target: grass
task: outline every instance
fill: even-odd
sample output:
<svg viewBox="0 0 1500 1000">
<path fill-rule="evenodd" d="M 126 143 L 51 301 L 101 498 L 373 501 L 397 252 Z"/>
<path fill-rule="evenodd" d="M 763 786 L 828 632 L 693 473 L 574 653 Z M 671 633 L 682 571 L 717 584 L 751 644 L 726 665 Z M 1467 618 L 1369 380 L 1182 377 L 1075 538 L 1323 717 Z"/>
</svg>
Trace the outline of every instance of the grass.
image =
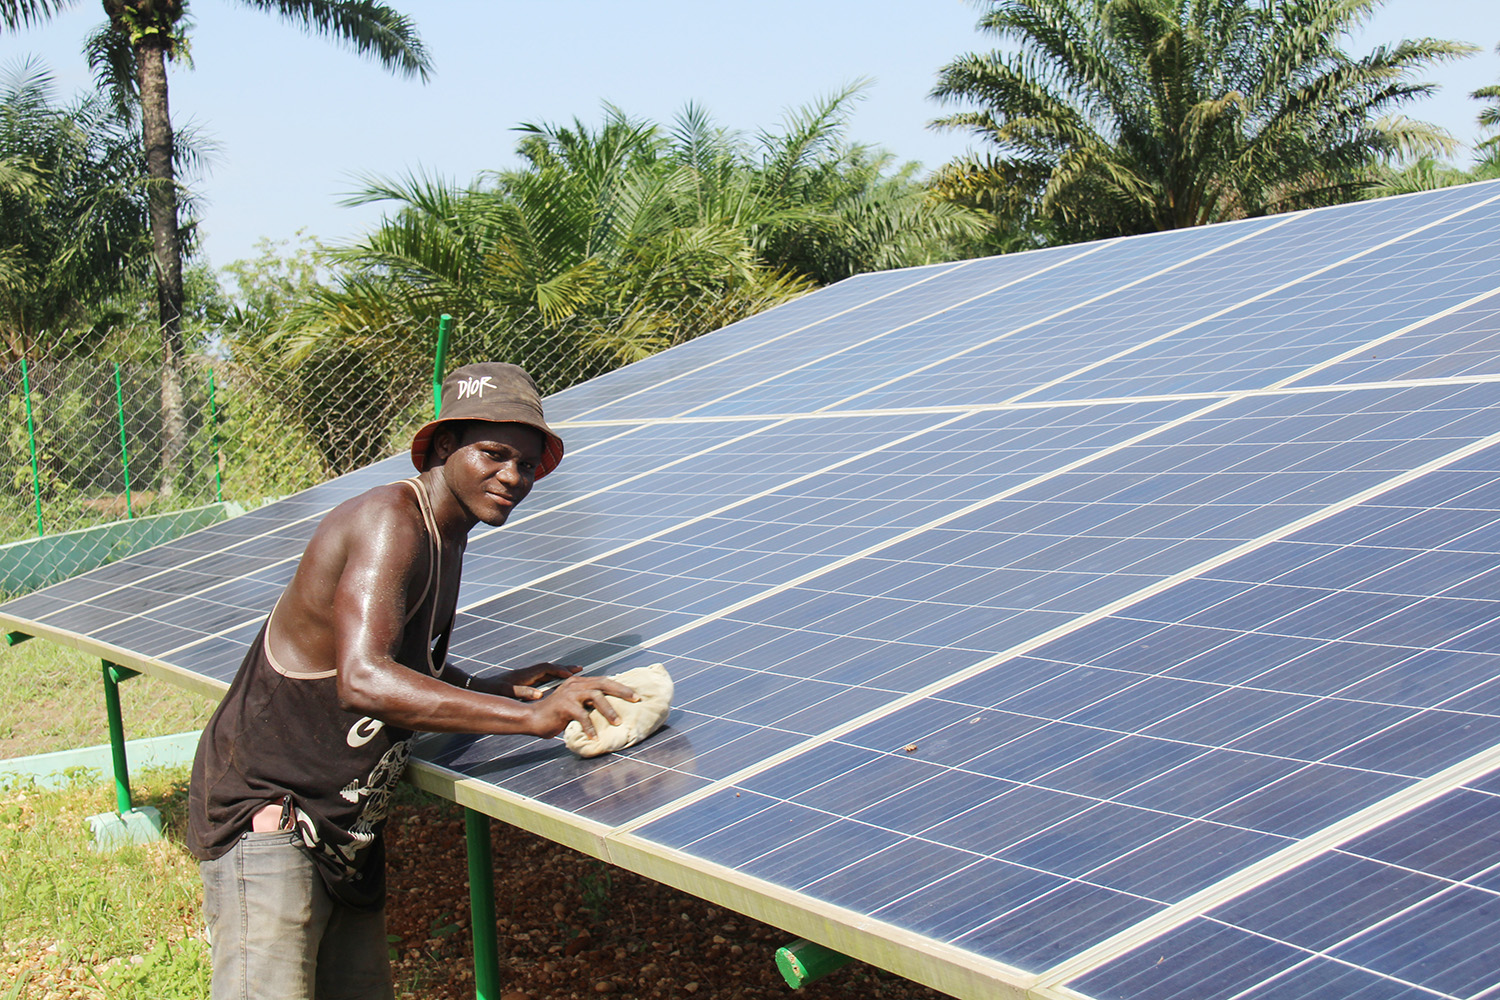
<svg viewBox="0 0 1500 1000">
<path fill-rule="evenodd" d="M 13 647 L 0 648 L 0 760 L 108 743 L 108 732 L 99 659 L 38 638 Z M 165 735 L 202 728 L 213 709 L 210 700 L 178 689 L 164 681 L 143 674 L 120 685 L 122 711 L 127 739 Z"/>
<path fill-rule="evenodd" d="M 113 787 L 92 770 L 79 768 L 62 787 L 40 788 L 29 778 L 0 777 L 0 1000 L 200 1000 L 208 995 L 211 967 L 209 949 L 202 935 L 201 886 L 196 862 L 184 847 L 189 766 L 139 768 L 131 772 L 134 804 L 155 806 L 162 815 L 165 839 L 100 853 L 93 850 L 87 816 L 114 811 Z M 440 976 L 436 957 L 400 972 L 396 994 L 404 1000 L 424 995 L 422 983 Z M 397 790 L 399 809 L 434 800 L 405 784 Z M 458 924 L 433 927 L 431 936 L 441 938 L 460 931 Z"/>
<path fill-rule="evenodd" d="M 166 768 L 144 768 L 131 776 L 136 803 L 160 809 L 169 837 L 164 840 L 99 854 L 92 849 L 86 817 L 114 809 L 112 789 L 91 772 L 74 776 L 72 783 L 55 790 L 40 790 L 28 780 L 10 779 L 0 786 L 0 982 L 10 983 L 0 1000 L 27 1000 L 45 997 L 96 997 L 111 1000 L 184 1000 L 208 995 L 209 953 L 200 933 L 201 891 L 196 865 L 181 843 L 187 800 L 187 767 Z"/>
<path fill-rule="evenodd" d="M 61 789 L 41 789 L 31 779 L 0 776 L 0 985 L 0 1000 L 83 997 L 110 1000 L 175 1000 L 207 996 L 209 971 L 208 948 L 201 935 L 201 888 L 196 864 L 183 845 L 188 767 L 131 769 L 134 803 L 155 806 L 163 816 L 168 839 L 101 854 L 93 850 L 87 816 L 115 810 L 114 788 L 99 772 L 80 768 Z M 0 650 L 0 760 L 109 742 L 99 660 L 43 639 Z M 119 687 L 127 738 L 163 735 L 201 728 L 213 708 L 211 702 L 143 674 Z"/>
<path fill-rule="evenodd" d="M 80 768 L 61 789 L 40 789 L 32 779 L 0 776 L 0 1000 L 83 998 L 111 1000 L 185 1000 L 207 996 L 210 964 L 201 929 L 201 888 L 196 863 L 183 847 L 188 771 L 186 765 L 174 768 L 132 768 L 131 781 L 135 804 L 156 806 L 169 833 L 166 840 L 101 854 L 93 850 L 87 816 L 115 810 L 114 787 L 97 772 Z M 0 651 L 0 760 L 108 743 L 100 660 L 39 638 Z M 202 728 L 214 704 L 144 674 L 119 686 L 127 739 L 158 736 Z"/>
<path fill-rule="evenodd" d="M 33 779 L 0 775 L 0 1000 L 195 1000 L 207 996 L 211 962 L 201 930 L 201 886 L 196 863 L 184 846 L 189 768 L 186 764 L 169 768 L 131 767 L 134 804 L 155 806 L 163 817 L 166 839 L 104 853 L 94 852 L 87 817 L 116 809 L 113 784 L 99 771 L 78 768 L 61 788 L 41 788 Z M 0 760 L 102 744 L 109 740 L 99 659 L 38 638 L 0 651 Z M 212 701 L 144 674 L 119 685 L 126 738 L 141 738 L 201 729 L 214 708 Z M 422 794 L 403 786 L 402 797 Z"/>
</svg>

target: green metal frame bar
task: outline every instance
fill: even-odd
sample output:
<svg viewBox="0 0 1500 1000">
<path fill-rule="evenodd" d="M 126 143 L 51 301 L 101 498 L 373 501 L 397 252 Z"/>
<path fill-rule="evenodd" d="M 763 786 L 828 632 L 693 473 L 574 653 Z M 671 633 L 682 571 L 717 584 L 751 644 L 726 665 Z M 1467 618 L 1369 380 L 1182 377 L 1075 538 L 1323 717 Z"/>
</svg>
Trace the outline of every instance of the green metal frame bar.
<svg viewBox="0 0 1500 1000">
<path fill-rule="evenodd" d="M 134 516 L 128 459 L 128 447 L 126 418 L 124 408 L 120 365 L 117 361 L 114 365 L 114 379 L 117 402 L 117 412 L 120 431 L 122 466 L 128 518 L 133 520 Z"/>
<path fill-rule="evenodd" d="M 434 356 L 433 389 L 434 415 L 437 416 L 441 407 L 441 389 L 446 363 L 452 319 L 451 315 L 445 313 L 440 316 L 438 326 L 436 347 Z"/>
<path fill-rule="evenodd" d="M 116 795 L 117 811 L 122 815 L 133 810 L 126 754 L 123 721 L 119 697 L 118 685 L 125 680 L 137 676 L 139 672 L 105 661 L 101 661 L 106 707 L 107 712 Z"/>
<path fill-rule="evenodd" d="M 21 370 L 26 411 L 32 473 L 32 483 L 35 502 L 37 533 L 38 537 L 44 537 L 39 477 L 38 451 L 37 447 L 29 377 L 26 359 L 21 358 Z"/>
<path fill-rule="evenodd" d="M 222 503 L 222 465 L 218 435 L 219 423 L 216 406 L 215 381 L 213 369 L 209 367 L 208 374 L 208 398 L 211 416 L 212 439 L 216 486 L 216 500 Z"/>
<path fill-rule="evenodd" d="M 471 932 L 473 945 L 476 997 L 480 1000 L 497 1000 L 501 996 L 494 900 L 494 880 L 489 816 L 466 806 L 464 812 L 471 913 Z M 441 389 L 446 367 L 452 316 L 447 313 L 440 315 L 434 356 L 433 383 L 434 417 L 441 411 Z"/>
</svg>

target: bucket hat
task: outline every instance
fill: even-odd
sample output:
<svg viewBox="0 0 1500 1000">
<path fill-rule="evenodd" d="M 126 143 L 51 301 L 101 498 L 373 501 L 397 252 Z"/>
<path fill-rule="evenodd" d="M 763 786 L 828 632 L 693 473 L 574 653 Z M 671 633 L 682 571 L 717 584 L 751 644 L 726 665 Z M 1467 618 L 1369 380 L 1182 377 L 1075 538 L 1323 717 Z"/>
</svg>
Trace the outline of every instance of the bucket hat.
<svg viewBox="0 0 1500 1000">
<path fill-rule="evenodd" d="M 542 458 L 533 477 L 539 480 L 552 471 L 562 459 L 564 450 L 563 442 L 545 422 L 540 396 L 533 380 L 522 368 L 509 363 L 489 362 L 462 366 L 449 373 L 441 386 L 441 403 L 437 417 L 420 428 L 413 437 L 411 447 L 412 462 L 419 471 L 424 469 L 432 435 L 440 425 L 447 422 L 472 420 L 523 424 L 541 432 L 545 442 Z"/>
</svg>

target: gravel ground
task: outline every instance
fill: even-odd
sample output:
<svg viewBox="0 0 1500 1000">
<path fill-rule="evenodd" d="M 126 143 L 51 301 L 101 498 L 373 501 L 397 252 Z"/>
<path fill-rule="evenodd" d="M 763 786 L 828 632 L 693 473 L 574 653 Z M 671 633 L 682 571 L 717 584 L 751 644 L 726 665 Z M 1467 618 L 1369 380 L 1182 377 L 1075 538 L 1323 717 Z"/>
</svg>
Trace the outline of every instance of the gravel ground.
<svg viewBox="0 0 1500 1000">
<path fill-rule="evenodd" d="M 791 991 L 775 968 L 774 952 L 794 936 L 530 834 L 496 822 L 492 829 L 502 1000 L 566 1000 L 611 995 L 626 998 L 692 998 L 696 1000 L 848 1000 L 941 1000 L 945 995 L 861 963 L 853 963 L 800 990 Z M 398 992 L 402 997 L 465 1000 L 474 996 L 465 847 L 461 814 L 450 802 L 404 803 L 388 826 L 389 885 L 388 928 L 395 949 Z"/>
</svg>

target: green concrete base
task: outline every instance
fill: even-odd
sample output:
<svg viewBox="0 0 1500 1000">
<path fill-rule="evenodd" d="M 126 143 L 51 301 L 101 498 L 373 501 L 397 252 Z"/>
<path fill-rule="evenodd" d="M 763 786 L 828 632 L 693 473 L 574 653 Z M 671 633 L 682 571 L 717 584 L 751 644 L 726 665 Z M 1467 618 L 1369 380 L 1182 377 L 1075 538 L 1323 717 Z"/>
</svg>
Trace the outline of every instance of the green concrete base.
<svg viewBox="0 0 1500 1000">
<path fill-rule="evenodd" d="M 0 759 L 0 788 L 4 788 L 8 782 L 25 781 L 47 789 L 67 784 L 70 777 L 80 770 L 91 770 L 104 777 L 112 772 L 111 746 L 105 744 L 20 758 Z M 200 735 L 197 730 L 183 733 L 126 741 L 126 751 L 131 767 L 172 766 L 191 763 Z"/>
<path fill-rule="evenodd" d="M 94 850 L 101 852 L 111 851 L 128 844 L 150 842 L 163 839 L 162 822 L 158 809 L 150 806 L 133 808 L 129 813 L 107 813 L 90 816 L 87 820 L 92 830 Z"/>
</svg>

